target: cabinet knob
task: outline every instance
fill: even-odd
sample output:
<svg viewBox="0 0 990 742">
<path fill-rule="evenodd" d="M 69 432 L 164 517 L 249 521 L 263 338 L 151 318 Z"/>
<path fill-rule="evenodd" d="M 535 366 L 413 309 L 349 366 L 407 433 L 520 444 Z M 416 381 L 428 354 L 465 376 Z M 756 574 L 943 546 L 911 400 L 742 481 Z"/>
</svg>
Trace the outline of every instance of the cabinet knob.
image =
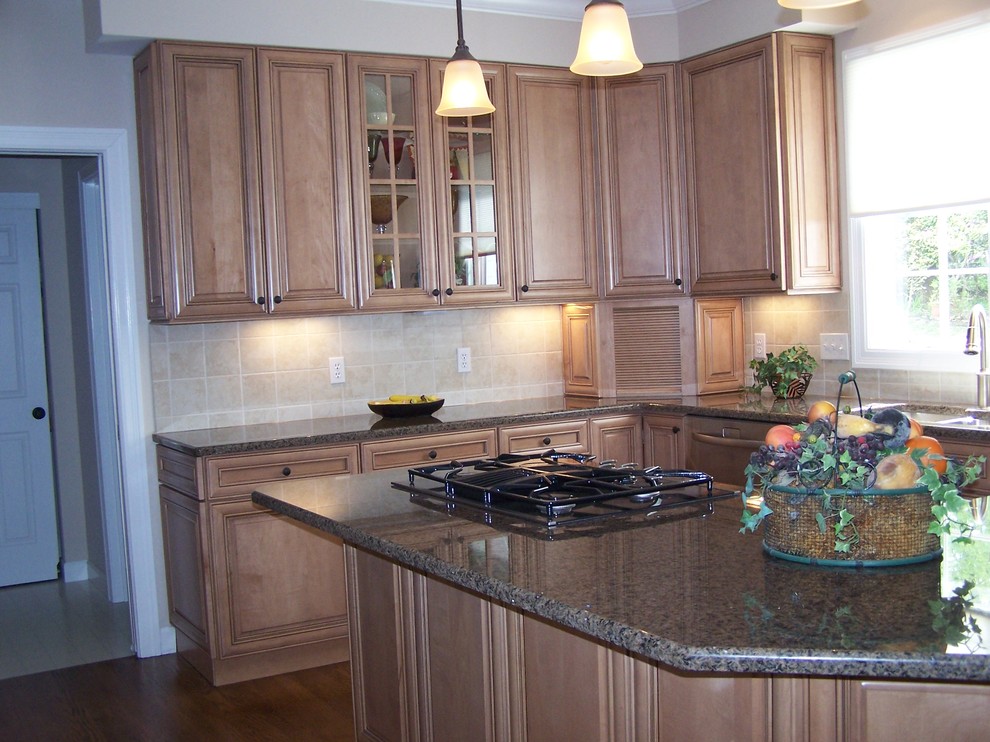
<svg viewBox="0 0 990 742">
<path fill-rule="evenodd" d="M 551 439 L 548 435 L 547 437 L 544 437 L 542 441 L 543 445 L 550 445 L 551 443 Z"/>
<path fill-rule="evenodd" d="M 255 302 L 259 305 L 264 305 L 265 303 L 265 297 L 263 296 L 259 296 Z"/>
<path fill-rule="evenodd" d="M 449 287 L 445 289 L 445 295 L 450 296 L 453 294 L 453 289 Z"/>
<path fill-rule="evenodd" d="M 434 297 L 438 297 L 441 293 L 439 289 L 435 288 L 431 292 Z"/>
<path fill-rule="evenodd" d="M 276 304 L 280 304 L 282 301 L 282 297 L 279 295 L 277 295 L 273 297 L 273 302 Z"/>
<path fill-rule="evenodd" d="M 773 271 L 770 275 L 770 277 L 771 281 L 775 281 L 774 282 L 778 280 L 778 274 L 774 272 Z"/>
<path fill-rule="evenodd" d="M 679 433 L 681 429 L 677 426 L 673 426 L 672 428 L 672 432 L 673 434 L 677 434 Z"/>
<path fill-rule="evenodd" d="M 524 293 L 528 292 L 529 290 L 529 286 L 525 284 L 521 286 L 520 290 Z"/>
<path fill-rule="evenodd" d="M 675 284 L 673 285 L 680 287 L 683 283 L 683 282 L 681 278 L 675 278 L 673 283 Z"/>
<path fill-rule="evenodd" d="M 282 472 L 283 476 L 287 476 L 291 475 L 291 468 L 287 466 L 282 469 Z"/>
<path fill-rule="evenodd" d="M 39 420 L 44 419 L 46 415 L 46 410 L 42 407 L 35 407 L 32 411 L 32 415 L 34 419 Z"/>
<path fill-rule="evenodd" d="M 438 454 L 436 450 L 432 450 L 428 452 L 428 457 L 432 460 L 437 458 Z"/>
</svg>

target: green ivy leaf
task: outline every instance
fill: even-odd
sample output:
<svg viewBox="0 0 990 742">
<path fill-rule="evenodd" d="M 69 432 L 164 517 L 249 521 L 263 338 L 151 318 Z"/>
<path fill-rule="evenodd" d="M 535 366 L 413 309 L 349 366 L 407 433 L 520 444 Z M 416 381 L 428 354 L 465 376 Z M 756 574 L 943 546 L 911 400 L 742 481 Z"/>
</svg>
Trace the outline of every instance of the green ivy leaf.
<svg viewBox="0 0 990 742">
<path fill-rule="evenodd" d="M 827 524 L 825 518 L 821 512 L 814 514 L 819 527 L 820 532 L 823 536 L 826 532 L 827 528 Z"/>
</svg>

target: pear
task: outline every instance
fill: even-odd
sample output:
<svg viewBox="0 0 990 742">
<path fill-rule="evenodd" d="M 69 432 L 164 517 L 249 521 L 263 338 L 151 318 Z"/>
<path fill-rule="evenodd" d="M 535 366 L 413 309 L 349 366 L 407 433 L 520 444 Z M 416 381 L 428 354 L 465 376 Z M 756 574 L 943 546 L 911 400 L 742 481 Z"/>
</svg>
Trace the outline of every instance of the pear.
<svg viewBox="0 0 990 742">
<path fill-rule="evenodd" d="M 890 490 L 899 489 L 909 489 L 914 487 L 921 473 L 917 464 L 910 455 L 901 453 L 888 456 L 880 460 L 876 467 L 876 479 L 874 489 Z"/>
</svg>

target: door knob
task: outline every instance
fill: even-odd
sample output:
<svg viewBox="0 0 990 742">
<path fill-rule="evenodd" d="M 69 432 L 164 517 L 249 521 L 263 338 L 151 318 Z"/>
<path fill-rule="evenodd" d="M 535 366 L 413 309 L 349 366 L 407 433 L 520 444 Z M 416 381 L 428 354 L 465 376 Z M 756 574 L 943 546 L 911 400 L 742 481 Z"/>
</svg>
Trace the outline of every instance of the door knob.
<svg viewBox="0 0 990 742">
<path fill-rule="evenodd" d="M 35 407 L 32 411 L 32 415 L 35 419 L 40 420 L 45 418 L 47 413 L 43 407 Z"/>
</svg>

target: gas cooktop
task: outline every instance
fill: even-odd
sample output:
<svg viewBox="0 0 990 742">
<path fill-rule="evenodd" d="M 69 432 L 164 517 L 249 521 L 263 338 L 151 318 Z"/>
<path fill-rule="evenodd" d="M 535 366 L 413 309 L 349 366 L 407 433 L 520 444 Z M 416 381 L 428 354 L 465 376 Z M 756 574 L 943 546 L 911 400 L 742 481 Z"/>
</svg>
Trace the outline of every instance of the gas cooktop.
<svg viewBox="0 0 990 742">
<path fill-rule="evenodd" d="M 454 461 L 409 469 L 409 484 L 394 482 L 394 487 L 411 493 L 415 502 L 452 512 L 470 510 L 503 516 L 501 524 L 524 521 L 553 531 L 562 526 L 586 526 L 623 516 L 655 517 L 672 508 L 690 508 L 689 516 L 712 512 L 712 501 L 739 494 L 714 488 L 712 477 L 702 472 L 614 465 L 609 463 L 595 464 L 591 456 L 550 450 L 540 455 L 508 455 L 462 462 Z"/>
</svg>

